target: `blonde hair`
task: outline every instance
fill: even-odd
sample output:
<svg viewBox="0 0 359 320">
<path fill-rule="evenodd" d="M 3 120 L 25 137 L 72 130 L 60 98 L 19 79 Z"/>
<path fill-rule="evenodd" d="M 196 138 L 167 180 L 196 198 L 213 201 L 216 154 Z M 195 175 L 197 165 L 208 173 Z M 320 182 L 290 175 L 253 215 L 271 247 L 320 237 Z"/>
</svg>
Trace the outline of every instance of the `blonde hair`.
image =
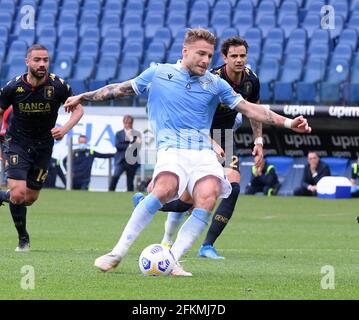
<svg viewBox="0 0 359 320">
<path fill-rule="evenodd" d="M 213 33 L 203 28 L 192 28 L 194 29 L 189 28 L 186 33 L 184 41 L 184 45 L 189 44 L 191 44 L 199 40 L 203 40 L 207 42 L 212 45 L 216 45 L 216 38 Z"/>
</svg>

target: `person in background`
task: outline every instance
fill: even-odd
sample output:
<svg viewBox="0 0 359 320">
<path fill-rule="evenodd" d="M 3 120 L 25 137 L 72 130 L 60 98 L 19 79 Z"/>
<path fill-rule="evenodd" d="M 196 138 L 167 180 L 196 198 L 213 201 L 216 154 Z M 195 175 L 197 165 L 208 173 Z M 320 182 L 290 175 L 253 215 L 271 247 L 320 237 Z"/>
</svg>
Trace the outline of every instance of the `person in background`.
<svg viewBox="0 0 359 320">
<path fill-rule="evenodd" d="M 305 166 L 301 185 L 299 188 L 295 189 L 294 194 L 296 196 L 316 196 L 317 192 L 317 184 L 322 177 L 331 175 L 330 169 L 328 165 L 321 161 L 318 155 L 315 151 L 310 151 L 308 154 L 308 164 Z"/>
<path fill-rule="evenodd" d="M 65 187 L 66 185 L 66 179 L 65 175 L 62 170 L 60 163 L 60 160 L 52 157 L 50 161 L 50 164 L 48 169 L 48 173 L 44 186 L 44 188 L 56 188 L 56 179 L 58 175 L 59 177 Z"/>
<path fill-rule="evenodd" d="M 115 157 L 115 169 L 114 174 L 111 180 L 109 190 L 111 191 L 115 191 L 118 181 L 123 172 L 126 172 L 127 178 L 127 191 L 134 191 L 134 179 L 137 169 L 139 165 L 138 160 L 139 152 L 141 145 L 141 133 L 138 131 L 133 129 L 133 124 L 134 120 L 132 116 L 126 114 L 123 119 L 124 128 L 116 133 L 115 142 L 115 146 L 117 150 Z"/>
<path fill-rule="evenodd" d="M 250 195 L 257 194 L 255 193 L 262 192 L 268 196 L 275 195 L 277 192 L 279 187 L 279 183 L 277 175 L 274 166 L 267 163 L 267 161 L 265 161 L 260 164 L 259 168 L 252 166 L 252 172 L 251 179 L 249 183 L 246 188 L 245 194 Z"/>
<path fill-rule="evenodd" d="M 359 197 L 359 183 L 358 185 L 359 179 L 359 156 L 358 154 L 357 162 L 352 164 L 352 169 L 351 182 L 352 186 L 351 189 L 351 193 L 352 197 Z"/>
<path fill-rule="evenodd" d="M 84 135 L 80 135 L 78 139 L 78 148 L 73 151 L 73 173 L 72 177 L 73 179 L 73 183 L 72 187 L 76 190 L 88 190 L 91 178 L 91 173 L 93 162 L 95 158 L 110 158 L 115 155 L 112 153 L 99 153 L 88 147 L 87 142 L 87 137 Z M 65 157 L 63 161 L 64 166 L 67 170 L 67 157 Z"/>
</svg>

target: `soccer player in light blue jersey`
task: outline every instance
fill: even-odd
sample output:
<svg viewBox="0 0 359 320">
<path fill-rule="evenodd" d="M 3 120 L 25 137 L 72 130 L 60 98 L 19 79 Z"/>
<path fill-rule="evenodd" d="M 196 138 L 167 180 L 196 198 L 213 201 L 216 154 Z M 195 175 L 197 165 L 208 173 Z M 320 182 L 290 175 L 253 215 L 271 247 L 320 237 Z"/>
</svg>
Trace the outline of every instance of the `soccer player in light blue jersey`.
<svg viewBox="0 0 359 320">
<path fill-rule="evenodd" d="M 155 214 L 165 203 L 179 198 L 186 189 L 192 197 L 195 204 L 192 213 L 180 230 L 171 250 L 177 262 L 191 247 L 205 229 L 210 219 L 212 210 L 218 197 L 227 197 L 231 191 L 231 187 L 224 175 L 223 168 L 218 161 L 209 138 L 209 133 L 214 113 L 219 102 L 222 102 L 251 119 L 276 126 L 289 128 L 300 133 L 307 133 L 311 131 L 306 119 L 300 116 L 292 120 L 279 115 L 262 106 L 245 101 L 242 96 L 234 92 L 228 83 L 219 77 L 210 73 L 207 69 L 214 53 L 215 39 L 214 35 L 205 29 L 187 29 L 182 52 L 183 59 L 175 64 L 160 64 L 150 67 L 134 79 L 121 83 L 109 85 L 92 92 L 84 93 L 68 99 L 65 104 L 65 109 L 70 112 L 74 106 L 84 101 L 103 101 L 125 96 L 140 94 L 148 90 L 148 114 L 156 135 L 158 154 L 153 176 L 154 186 L 152 192 L 141 201 L 134 210 L 118 242 L 110 252 L 96 259 L 95 266 L 104 272 L 116 267 L 122 260 L 138 236 L 153 218 Z M 178 276 L 190 276 L 193 274 L 184 271 L 178 263 L 170 274 Z"/>
</svg>

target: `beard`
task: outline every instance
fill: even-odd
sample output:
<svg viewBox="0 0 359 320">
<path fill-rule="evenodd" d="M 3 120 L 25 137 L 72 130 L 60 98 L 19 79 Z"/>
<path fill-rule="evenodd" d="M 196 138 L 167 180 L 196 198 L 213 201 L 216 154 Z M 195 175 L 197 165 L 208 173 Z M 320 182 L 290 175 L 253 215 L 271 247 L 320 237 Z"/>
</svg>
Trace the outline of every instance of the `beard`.
<svg viewBox="0 0 359 320">
<path fill-rule="evenodd" d="M 29 70 L 32 76 L 39 80 L 43 79 L 46 75 L 47 74 L 47 70 L 46 69 L 36 70 L 32 68 L 29 68 Z"/>
</svg>

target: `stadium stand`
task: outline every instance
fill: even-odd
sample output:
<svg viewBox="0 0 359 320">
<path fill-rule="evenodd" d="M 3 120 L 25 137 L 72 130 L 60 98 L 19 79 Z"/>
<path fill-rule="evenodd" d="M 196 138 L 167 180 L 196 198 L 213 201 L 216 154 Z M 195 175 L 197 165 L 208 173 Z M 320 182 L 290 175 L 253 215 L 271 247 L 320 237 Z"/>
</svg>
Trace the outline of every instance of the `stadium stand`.
<svg viewBox="0 0 359 320">
<path fill-rule="evenodd" d="M 335 103 L 359 105 L 358 81 L 358 65 L 359 1 L 355 0 L 202 0 L 53 0 L 0 0 L 0 82 L 4 84 L 14 68 L 10 64 L 13 58 L 23 54 L 27 47 L 34 43 L 42 43 L 49 47 L 53 63 L 53 70 L 59 70 L 60 63 L 57 54 L 61 59 L 70 58 L 61 74 L 70 79 L 73 75 L 73 68 L 82 57 L 90 56 L 94 59 L 95 69 L 99 66 L 103 55 L 115 57 L 117 74 L 110 73 L 111 77 L 101 77 L 98 72 L 92 72 L 90 78 L 83 80 L 84 89 L 88 90 L 97 81 L 113 82 L 124 68 L 123 59 L 130 54 L 137 58 L 140 72 L 152 62 L 173 62 L 180 57 L 179 41 L 186 27 L 206 26 L 217 34 L 219 41 L 235 33 L 244 36 L 249 44 L 249 64 L 263 77 L 262 101 L 267 103 L 286 102 L 305 104 L 319 103 L 324 104 Z M 35 29 L 25 29 L 20 26 L 24 15 L 20 9 L 26 5 L 31 5 L 35 10 Z M 334 20 L 335 28 L 321 27 L 324 5 L 332 6 L 335 11 Z M 217 44 L 212 66 L 222 62 Z M 278 60 L 278 71 L 276 63 L 268 67 L 265 62 L 269 58 Z M 163 42 L 165 48 L 164 52 L 158 41 Z M 268 68 L 273 72 L 268 80 Z M 301 66 L 294 67 L 300 60 Z M 337 68 L 339 60 L 342 67 Z"/>
</svg>

